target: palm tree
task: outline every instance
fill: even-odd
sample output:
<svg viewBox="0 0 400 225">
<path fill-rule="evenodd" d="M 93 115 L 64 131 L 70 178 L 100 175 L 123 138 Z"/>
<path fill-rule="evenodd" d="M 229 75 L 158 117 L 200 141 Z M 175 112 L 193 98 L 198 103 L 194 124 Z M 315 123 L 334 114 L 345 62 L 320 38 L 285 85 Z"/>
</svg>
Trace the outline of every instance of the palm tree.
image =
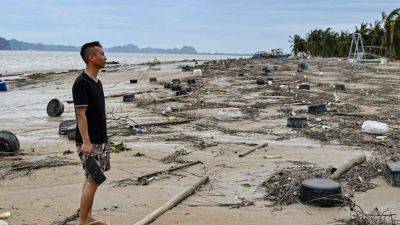
<svg viewBox="0 0 400 225">
<path fill-rule="evenodd" d="M 291 45 L 292 51 L 297 57 L 298 53 L 306 53 L 306 43 L 304 39 L 299 35 L 293 35 L 295 36 L 290 36 L 290 39 L 292 39 L 288 42 L 292 43 Z"/>
<path fill-rule="evenodd" d="M 391 58 L 395 58 L 400 57 L 400 46 L 399 48 L 400 42 L 399 40 L 400 36 L 400 24 L 399 26 L 400 20 L 400 8 L 397 9 L 392 11 L 385 19 L 385 26 L 386 36 L 385 41 L 387 46 L 389 50 L 389 57 Z"/>
</svg>

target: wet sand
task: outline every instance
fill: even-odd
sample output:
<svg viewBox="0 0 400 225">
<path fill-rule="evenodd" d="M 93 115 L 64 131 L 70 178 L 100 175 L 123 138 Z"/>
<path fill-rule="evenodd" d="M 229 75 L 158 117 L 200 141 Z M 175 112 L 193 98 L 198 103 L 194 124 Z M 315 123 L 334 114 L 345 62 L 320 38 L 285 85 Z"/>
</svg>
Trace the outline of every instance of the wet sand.
<svg viewBox="0 0 400 225">
<path fill-rule="evenodd" d="M 335 224 L 335 219 L 351 216 L 348 208 L 321 208 L 298 204 L 288 206 L 270 207 L 271 203 L 264 199 L 265 191 L 261 185 L 274 171 L 295 165 L 292 161 L 305 161 L 326 168 L 332 165 L 337 165 L 361 153 L 371 156 L 371 152 L 356 146 L 325 143 L 310 139 L 298 132 L 286 127 L 286 116 L 275 117 L 280 106 L 274 105 L 260 110 L 254 120 L 247 115 L 234 121 L 221 121 L 214 119 L 219 108 L 182 110 L 173 116 L 193 117 L 197 120 L 190 123 L 149 128 L 145 134 L 127 135 L 118 135 L 119 129 L 110 129 L 113 142 L 125 142 L 133 151 L 112 154 L 112 169 L 107 174 L 107 181 L 99 188 L 94 205 L 94 215 L 113 224 L 132 224 L 157 208 L 206 174 L 210 176 L 210 182 L 189 198 L 157 219 L 154 224 Z M 29 85 L 24 84 L 0 95 L 0 119 L 1 129 L 14 132 L 18 137 L 24 153 L 23 160 L 32 161 L 45 156 L 59 156 L 78 162 L 74 142 L 57 134 L 60 120 L 74 119 L 73 105 L 65 102 L 71 99 L 71 87 L 77 72 L 41 76 Z M 0 181 L 0 212 L 11 210 L 12 215 L 7 221 L 13 225 L 51 224 L 55 220 L 69 216 L 78 208 L 83 176 L 81 165 L 70 165 L 61 167 L 45 168 L 31 171 L 30 175 Z M 186 79 L 192 74 L 175 69 L 176 64 L 161 65 L 161 71 L 145 71 L 146 66 L 117 67 L 101 76 L 106 95 L 127 92 L 154 90 L 149 94 L 137 95 L 138 102 L 174 95 L 171 91 L 163 88 L 160 82 L 177 78 Z M 106 98 L 108 118 L 128 116 L 138 123 L 160 122 L 168 119 L 160 113 L 165 107 L 181 108 L 189 102 L 169 102 L 140 108 L 134 103 L 122 103 L 122 97 Z M 248 100 L 246 104 L 261 99 L 260 94 L 228 93 L 237 90 L 233 87 L 252 88 L 256 86 L 255 81 L 244 81 L 232 86 L 232 79 L 216 72 L 214 77 L 205 77 L 201 79 L 206 91 L 199 91 L 206 102 L 216 102 L 225 100 L 230 96 Z M 381 176 L 373 180 L 377 187 L 364 193 L 355 193 L 353 200 L 368 211 L 374 208 L 387 209 L 396 214 L 400 213 L 399 189 L 389 186 Z M 180 163 L 162 163 L 161 159 L 183 148 L 189 154 L 178 157 L 180 160 L 195 161 L 199 160 L 204 163 L 169 174 L 160 176 L 145 186 L 132 185 L 125 187 L 116 187 L 114 182 L 126 178 L 133 178 L 155 171 L 169 168 Z M 334 82 L 344 82 L 340 69 L 348 64 L 334 60 L 316 60 L 311 63 L 314 67 L 305 75 L 310 82 L 321 84 L 315 91 L 321 92 Z M 388 66 L 375 66 L 390 73 L 374 75 L 370 71 L 356 72 L 357 77 L 369 73 L 370 81 L 347 81 L 346 86 L 351 90 L 380 90 L 390 83 L 396 88 L 399 83 L 399 63 Z M 46 105 L 51 98 L 59 98 L 64 104 L 65 110 L 61 117 L 51 118 L 46 114 Z M 258 150 L 243 158 L 239 158 L 238 154 L 252 148 L 249 144 L 259 144 L 266 141 L 270 143 L 268 147 Z M 255 204 L 234 209 L 217 205 L 239 203 L 244 199 Z M 213 142 L 217 145 L 199 148 L 192 139 L 199 139 Z M 348 93 L 337 93 L 344 101 L 355 97 Z M 137 78 L 142 75 L 143 79 L 137 84 L 130 84 L 129 79 Z M 363 112 L 372 112 L 377 103 L 363 108 Z M 278 70 L 275 75 L 297 76 L 288 72 Z M 2 164 L 12 163 L 12 159 L 0 158 Z M 159 82 L 149 83 L 149 77 L 157 77 Z M 294 67 L 299 61 L 291 61 L 284 63 Z M 63 155 L 65 150 L 71 150 L 75 154 Z M 279 65 L 283 63 L 270 61 L 265 63 Z M 393 121 L 390 127 L 398 127 L 397 121 Z M 139 152 L 146 156 L 133 157 Z M 371 84 L 374 77 L 378 83 Z M 269 101 L 277 100 L 270 96 Z M 306 109 L 305 105 L 297 108 Z"/>
</svg>

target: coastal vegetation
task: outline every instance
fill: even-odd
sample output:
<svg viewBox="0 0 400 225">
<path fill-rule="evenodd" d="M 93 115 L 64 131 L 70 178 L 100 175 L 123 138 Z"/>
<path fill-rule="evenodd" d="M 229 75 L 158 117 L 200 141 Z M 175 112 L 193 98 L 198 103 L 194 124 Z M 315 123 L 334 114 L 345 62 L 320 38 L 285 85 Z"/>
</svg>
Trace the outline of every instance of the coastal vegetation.
<svg viewBox="0 0 400 225">
<path fill-rule="evenodd" d="M 363 39 L 365 51 L 371 55 L 379 57 L 386 57 L 394 59 L 400 59 L 400 7 L 388 14 L 383 12 L 380 20 L 378 20 L 373 23 L 363 23 L 355 28 L 355 33 L 360 33 Z M 297 34 L 290 37 L 291 48 L 294 55 L 303 54 L 310 55 L 316 57 L 347 57 L 351 43 L 353 34 L 348 31 L 341 31 L 337 32 L 330 28 L 323 29 L 317 28 L 307 33 L 304 38 Z"/>
</svg>

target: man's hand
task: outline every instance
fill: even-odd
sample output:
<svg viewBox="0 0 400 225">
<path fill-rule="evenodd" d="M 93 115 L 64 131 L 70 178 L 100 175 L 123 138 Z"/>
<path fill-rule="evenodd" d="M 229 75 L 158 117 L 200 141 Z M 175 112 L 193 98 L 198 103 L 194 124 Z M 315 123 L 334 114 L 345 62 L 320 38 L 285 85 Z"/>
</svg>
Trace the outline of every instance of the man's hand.
<svg viewBox="0 0 400 225">
<path fill-rule="evenodd" d="M 83 143 L 81 147 L 82 149 L 83 154 L 86 156 L 90 156 L 92 153 L 92 151 L 93 147 L 91 143 L 90 142 L 88 143 Z"/>
</svg>

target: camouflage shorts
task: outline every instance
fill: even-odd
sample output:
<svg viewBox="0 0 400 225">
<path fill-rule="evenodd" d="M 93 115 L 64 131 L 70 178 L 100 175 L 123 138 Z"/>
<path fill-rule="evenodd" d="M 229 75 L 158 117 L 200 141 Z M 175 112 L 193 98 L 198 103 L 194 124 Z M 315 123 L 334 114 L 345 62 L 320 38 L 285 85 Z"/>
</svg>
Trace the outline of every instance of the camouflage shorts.
<svg viewBox="0 0 400 225">
<path fill-rule="evenodd" d="M 110 170 L 110 144 L 108 143 L 104 143 L 102 144 L 92 144 L 93 148 L 92 150 L 92 154 L 95 160 L 100 168 L 103 172 Z M 83 154 L 82 147 L 81 149 L 82 144 L 77 146 L 77 151 L 83 165 L 83 169 L 85 170 L 85 176 L 91 179 L 88 175 L 86 171 L 86 168 L 85 163 L 86 159 Z"/>
</svg>

